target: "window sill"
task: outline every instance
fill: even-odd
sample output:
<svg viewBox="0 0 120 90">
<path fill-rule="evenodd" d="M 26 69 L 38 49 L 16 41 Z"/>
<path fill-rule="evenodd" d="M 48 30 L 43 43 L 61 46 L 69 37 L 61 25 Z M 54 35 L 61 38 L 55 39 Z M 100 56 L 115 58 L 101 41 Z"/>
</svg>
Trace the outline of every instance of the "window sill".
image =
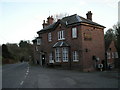
<svg viewBox="0 0 120 90">
<path fill-rule="evenodd" d="M 56 61 L 54 62 L 58 62 L 58 63 L 62 61 Z"/>
<path fill-rule="evenodd" d="M 61 39 L 57 39 L 60 40 L 65 40 L 65 38 Z"/>
<path fill-rule="evenodd" d="M 54 60 L 50 60 L 49 63 L 54 63 Z"/>
<path fill-rule="evenodd" d="M 67 61 L 62 61 L 65 62 L 69 62 Z"/>
<path fill-rule="evenodd" d="M 72 37 L 72 39 L 77 39 L 77 37 Z"/>
<path fill-rule="evenodd" d="M 73 60 L 73 62 L 79 62 L 79 60 Z"/>
<path fill-rule="evenodd" d="M 53 41 L 48 41 L 50 43 Z"/>
</svg>

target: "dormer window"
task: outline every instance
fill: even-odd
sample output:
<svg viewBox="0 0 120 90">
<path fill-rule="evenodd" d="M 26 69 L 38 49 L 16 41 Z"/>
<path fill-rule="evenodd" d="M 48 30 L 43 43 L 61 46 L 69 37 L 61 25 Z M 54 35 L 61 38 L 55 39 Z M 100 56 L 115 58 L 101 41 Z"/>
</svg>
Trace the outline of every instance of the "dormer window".
<svg viewBox="0 0 120 90">
<path fill-rule="evenodd" d="M 48 41 L 51 42 L 52 41 L 52 37 L 51 33 L 48 33 Z"/>
<path fill-rule="evenodd" d="M 66 20 L 66 25 L 68 25 L 68 22 Z"/>
<path fill-rule="evenodd" d="M 73 28 L 72 29 L 72 38 L 77 38 L 77 28 L 75 27 Z"/>
<path fill-rule="evenodd" d="M 37 40 L 37 45 L 41 45 L 41 39 L 39 37 Z"/>
<path fill-rule="evenodd" d="M 60 31 L 58 33 L 58 40 L 64 40 L 65 39 L 64 34 L 64 30 Z"/>
</svg>

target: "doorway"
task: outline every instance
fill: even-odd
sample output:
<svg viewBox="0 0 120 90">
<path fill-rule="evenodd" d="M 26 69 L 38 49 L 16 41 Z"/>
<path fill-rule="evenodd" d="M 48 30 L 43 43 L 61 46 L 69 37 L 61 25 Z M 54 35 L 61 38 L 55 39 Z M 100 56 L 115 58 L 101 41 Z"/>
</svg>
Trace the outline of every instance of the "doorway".
<svg viewBox="0 0 120 90">
<path fill-rule="evenodd" d="M 42 66 L 45 66 L 45 55 L 42 55 Z"/>
</svg>

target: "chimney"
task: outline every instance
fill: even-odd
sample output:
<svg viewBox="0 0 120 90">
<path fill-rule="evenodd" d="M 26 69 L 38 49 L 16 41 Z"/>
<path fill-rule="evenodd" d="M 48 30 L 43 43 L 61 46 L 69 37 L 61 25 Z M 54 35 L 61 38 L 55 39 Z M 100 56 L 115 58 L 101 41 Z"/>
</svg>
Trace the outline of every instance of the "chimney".
<svg viewBox="0 0 120 90">
<path fill-rule="evenodd" d="M 42 23 L 43 27 L 44 29 L 47 25 L 48 27 L 48 23 L 45 23 L 45 20 L 43 20 L 43 25 Z"/>
<path fill-rule="evenodd" d="M 88 19 L 92 21 L 92 15 L 91 11 L 88 11 L 87 15 L 86 13 L 87 19 Z"/>
<path fill-rule="evenodd" d="M 47 19 L 47 21 L 50 26 L 51 23 L 52 25 L 54 20 L 52 15 L 50 18 L 50 15 Z"/>
</svg>

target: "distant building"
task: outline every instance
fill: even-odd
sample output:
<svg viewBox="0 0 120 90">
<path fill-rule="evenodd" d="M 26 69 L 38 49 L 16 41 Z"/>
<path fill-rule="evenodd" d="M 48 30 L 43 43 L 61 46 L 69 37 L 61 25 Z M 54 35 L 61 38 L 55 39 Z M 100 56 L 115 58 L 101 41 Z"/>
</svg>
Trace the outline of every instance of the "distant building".
<svg viewBox="0 0 120 90">
<path fill-rule="evenodd" d="M 105 44 L 106 58 L 107 66 L 108 68 L 111 64 L 112 68 L 114 68 L 116 63 L 115 62 L 117 61 L 118 57 L 118 53 L 116 48 L 115 45 L 114 41 L 112 40 L 110 41 L 106 41 Z M 116 67 L 117 67 L 117 66 L 116 65 Z M 116 61 L 115 61 L 115 60 L 116 60 Z"/>
<path fill-rule="evenodd" d="M 84 18 L 76 14 L 69 16 L 63 18 L 53 23 L 53 19 L 54 20 L 52 16 L 50 16 L 47 18 L 47 22 L 43 21 L 43 29 L 37 32 L 38 36 L 34 41 L 33 39 L 34 47 L 34 61 L 42 66 L 49 66 L 51 65 L 56 66 L 60 66 L 61 68 L 65 68 L 78 69 L 84 71 L 91 71 L 95 70 L 98 64 L 102 63 L 103 60 L 105 60 L 105 54 L 104 33 L 104 29 L 105 27 L 99 24 L 92 21 L 92 15 L 91 11 L 90 11 L 86 14 L 87 18 Z"/>
</svg>

